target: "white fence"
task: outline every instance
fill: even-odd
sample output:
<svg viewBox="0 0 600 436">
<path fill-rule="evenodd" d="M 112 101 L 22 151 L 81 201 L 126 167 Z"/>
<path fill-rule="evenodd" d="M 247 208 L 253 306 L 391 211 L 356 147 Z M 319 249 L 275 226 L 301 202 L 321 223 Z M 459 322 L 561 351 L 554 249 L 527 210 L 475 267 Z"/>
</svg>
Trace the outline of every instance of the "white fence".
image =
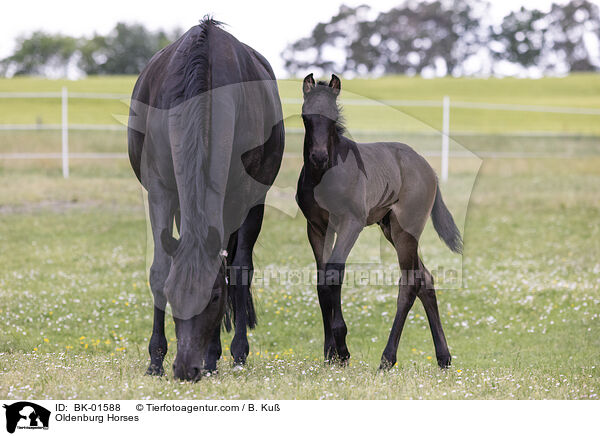
<svg viewBox="0 0 600 436">
<path fill-rule="evenodd" d="M 123 94 L 82 93 L 75 92 L 69 93 L 67 88 L 63 87 L 61 92 L 41 92 L 37 93 L 21 92 L 0 92 L 0 99 L 61 99 L 61 124 L 38 125 L 34 124 L 0 124 L 0 130 L 62 130 L 62 153 L 16 153 L 0 155 L 4 159 L 49 159 L 60 158 L 62 162 L 62 171 L 65 178 L 69 178 L 69 158 L 121 158 L 127 155 L 123 153 L 69 153 L 69 130 L 125 130 L 125 126 L 117 125 L 98 125 L 68 124 L 68 105 L 69 99 L 119 100 L 128 100 L 131 96 Z M 441 181 L 446 181 L 448 177 L 450 125 L 450 107 L 486 110 L 532 112 L 583 115 L 595 115 L 600 116 L 600 108 L 577 108 L 571 107 L 481 103 L 456 101 L 450 102 L 449 96 L 444 96 L 441 101 L 433 100 L 380 100 L 344 99 L 344 106 L 380 106 L 403 107 L 438 107 L 442 109 L 441 158 Z M 301 104 L 303 99 L 289 98 L 283 98 L 282 102 L 288 104 Z M 285 129 L 290 132 L 302 132 L 302 129 Z"/>
</svg>

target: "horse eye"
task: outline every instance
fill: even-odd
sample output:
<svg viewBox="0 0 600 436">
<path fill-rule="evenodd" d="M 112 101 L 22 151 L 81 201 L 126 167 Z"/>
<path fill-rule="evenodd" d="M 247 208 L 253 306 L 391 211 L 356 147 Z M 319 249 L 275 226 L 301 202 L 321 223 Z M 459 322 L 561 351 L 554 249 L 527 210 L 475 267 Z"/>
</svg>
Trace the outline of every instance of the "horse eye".
<svg viewBox="0 0 600 436">
<path fill-rule="evenodd" d="M 212 297 L 211 302 L 212 303 L 214 303 L 219 300 L 220 296 L 219 294 L 216 294 Z"/>
</svg>

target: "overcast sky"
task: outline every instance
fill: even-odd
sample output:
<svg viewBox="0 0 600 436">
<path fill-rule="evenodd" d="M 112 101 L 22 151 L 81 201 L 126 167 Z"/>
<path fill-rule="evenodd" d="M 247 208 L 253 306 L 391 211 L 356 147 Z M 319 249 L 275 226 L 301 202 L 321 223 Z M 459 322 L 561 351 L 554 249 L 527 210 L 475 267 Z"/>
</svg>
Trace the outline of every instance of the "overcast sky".
<svg viewBox="0 0 600 436">
<path fill-rule="evenodd" d="M 167 30 L 177 27 L 186 29 L 198 23 L 199 19 L 207 13 L 228 24 L 227 30 L 239 39 L 262 53 L 269 60 L 279 78 L 284 75 L 283 64 L 280 54 L 287 44 L 307 35 L 318 22 L 326 21 L 337 12 L 341 3 L 353 6 L 367 3 L 376 11 L 386 11 L 399 4 L 402 0 L 333 0 L 329 1 L 239 0 L 172 0 L 150 1 L 104 0 L 96 1 L 48 0 L 44 1 L 16 0 L 3 3 L 0 18 L 0 58 L 10 55 L 14 47 L 14 41 L 17 36 L 41 29 L 51 32 L 59 32 L 73 36 L 91 36 L 94 32 L 107 33 L 120 21 L 141 23 L 152 29 L 162 28 Z M 499 19 L 511 10 L 517 9 L 524 5 L 548 11 L 552 2 L 548 0 L 497 0 L 492 2 L 492 17 Z M 600 4 L 600 0 L 593 1 Z"/>
</svg>

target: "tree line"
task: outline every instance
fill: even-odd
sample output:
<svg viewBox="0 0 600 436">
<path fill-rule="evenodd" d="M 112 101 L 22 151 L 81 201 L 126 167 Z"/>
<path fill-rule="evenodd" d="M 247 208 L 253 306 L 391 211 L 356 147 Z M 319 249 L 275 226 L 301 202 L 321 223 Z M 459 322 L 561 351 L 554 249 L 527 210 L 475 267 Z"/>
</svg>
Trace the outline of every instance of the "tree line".
<svg viewBox="0 0 600 436">
<path fill-rule="evenodd" d="M 600 13 L 597 5 L 587 0 L 575 0 L 562 4 L 552 4 L 548 12 L 524 7 L 507 15 L 497 24 L 490 17 L 490 4 L 483 0 L 441 0 L 426 2 L 408 0 L 403 4 L 388 11 L 375 15 L 368 5 L 353 7 L 341 6 L 338 13 L 326 22 L 317 24 L 309 35 L 287 46 L 282 54 L 286 69 L 293 77 L 316 67 L 323 72 L 332 71 L 342 73 L 367 74 L 409 74 L 438 75 L 509 74 L 517 72 L 536 74 L 561 74 L 571 72 L 600 70 Z"/>
<path fill-rule="evenodd" d="M 490 17 L 490 4 L 485 0 L 434 0 L 430 1 L 407 0 L 401 5 L 378 14 L 366 5 L 351 7 L 342 5 L 336 15 L 326 22 L 317 24 L 307 36 L 288 45 L 282 54 L 286 70 L 293 76 L 301 75 L 307 71 L 363 75 L 400 74 L 419 74 L 427 76 L 459 75 L 562 74 L 572 72 L 600 70 L 600 12 L 598 6 L 589 0 L 571 0 L 567 3 L 553 4 L 547 12 L 525 7 L 510 13 L 495 23 Z M 0 61 L 0 76 L 24 75 L 67 76 L 73 71 L 91 75 L 114 74 L 138 74 L 154 53 L 170 43 L 183 33 L 181 29 L 152 31 L 139 24 L 118 23 L 107 35 L 77 38 L 40 31 L 18 38 L 13 54 Z"/>
<path fill-rule="evenodd" d="M 12 55 L 0 61 L 0 74 L 5 76 L 26 75 L 59 76 L 69 76 L 69 70 L 78 70 L 89 75 L 128 74 L 138 74 L 155 52 L 167 45 L 184 32 L 178 29 L 170 32 L 162 30 L 152 31 L 139 24 L 118 23 L 107 35 L 95 34 L 91 37 L 76 38 L 60 34 L 53 34 L 41 31 L 34 32 L 27 37 L 23 36 L 17 39 L 16 47 Z"/>
</svg>

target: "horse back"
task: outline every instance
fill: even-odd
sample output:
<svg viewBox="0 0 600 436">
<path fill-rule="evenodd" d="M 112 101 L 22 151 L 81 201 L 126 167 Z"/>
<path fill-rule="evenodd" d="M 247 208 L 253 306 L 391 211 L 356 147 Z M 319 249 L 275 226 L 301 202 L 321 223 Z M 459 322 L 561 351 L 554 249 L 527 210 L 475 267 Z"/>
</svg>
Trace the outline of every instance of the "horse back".
<svg viewBox="0 0 600 436">
<path fill-rule="evenodd" d="M 262 106 L 271 108 L 273 115 L 265 117 L 282 119 L 281 108 L 273 71 L 266 59 L 252 48 L 240 42 L 232 35 L 222 29 L 213 20 L 204 20 L 198 25 L 193 27 L 177 40 L 155 54 L 140 74 L 133 89 L 128 130 L 128 150 L 131 165 L 137 177 L 141 181 L 142 156 L 148 130 L 158 123 L 150 123 L 150 114 L 172 109 L 191 99 L 209 91 L 228 86 L 260 81 L 268 81 L 272 83 L 267 92 L 261 92 L 260 98 Z M 257 113 L 256 106 L 258 102 L 256 98 L 251 98 L 246 108 L 235 107 L 242 113 L 248 113 L 248 109 L 254 109 L 253 113 Z M 283 128 L 277 130 L 276 136 L 283 145 Z M 163 113 L 162 119 L 168 116 Z M 264 127 L 270 130 L 272 126 Z"/>
</svg>

